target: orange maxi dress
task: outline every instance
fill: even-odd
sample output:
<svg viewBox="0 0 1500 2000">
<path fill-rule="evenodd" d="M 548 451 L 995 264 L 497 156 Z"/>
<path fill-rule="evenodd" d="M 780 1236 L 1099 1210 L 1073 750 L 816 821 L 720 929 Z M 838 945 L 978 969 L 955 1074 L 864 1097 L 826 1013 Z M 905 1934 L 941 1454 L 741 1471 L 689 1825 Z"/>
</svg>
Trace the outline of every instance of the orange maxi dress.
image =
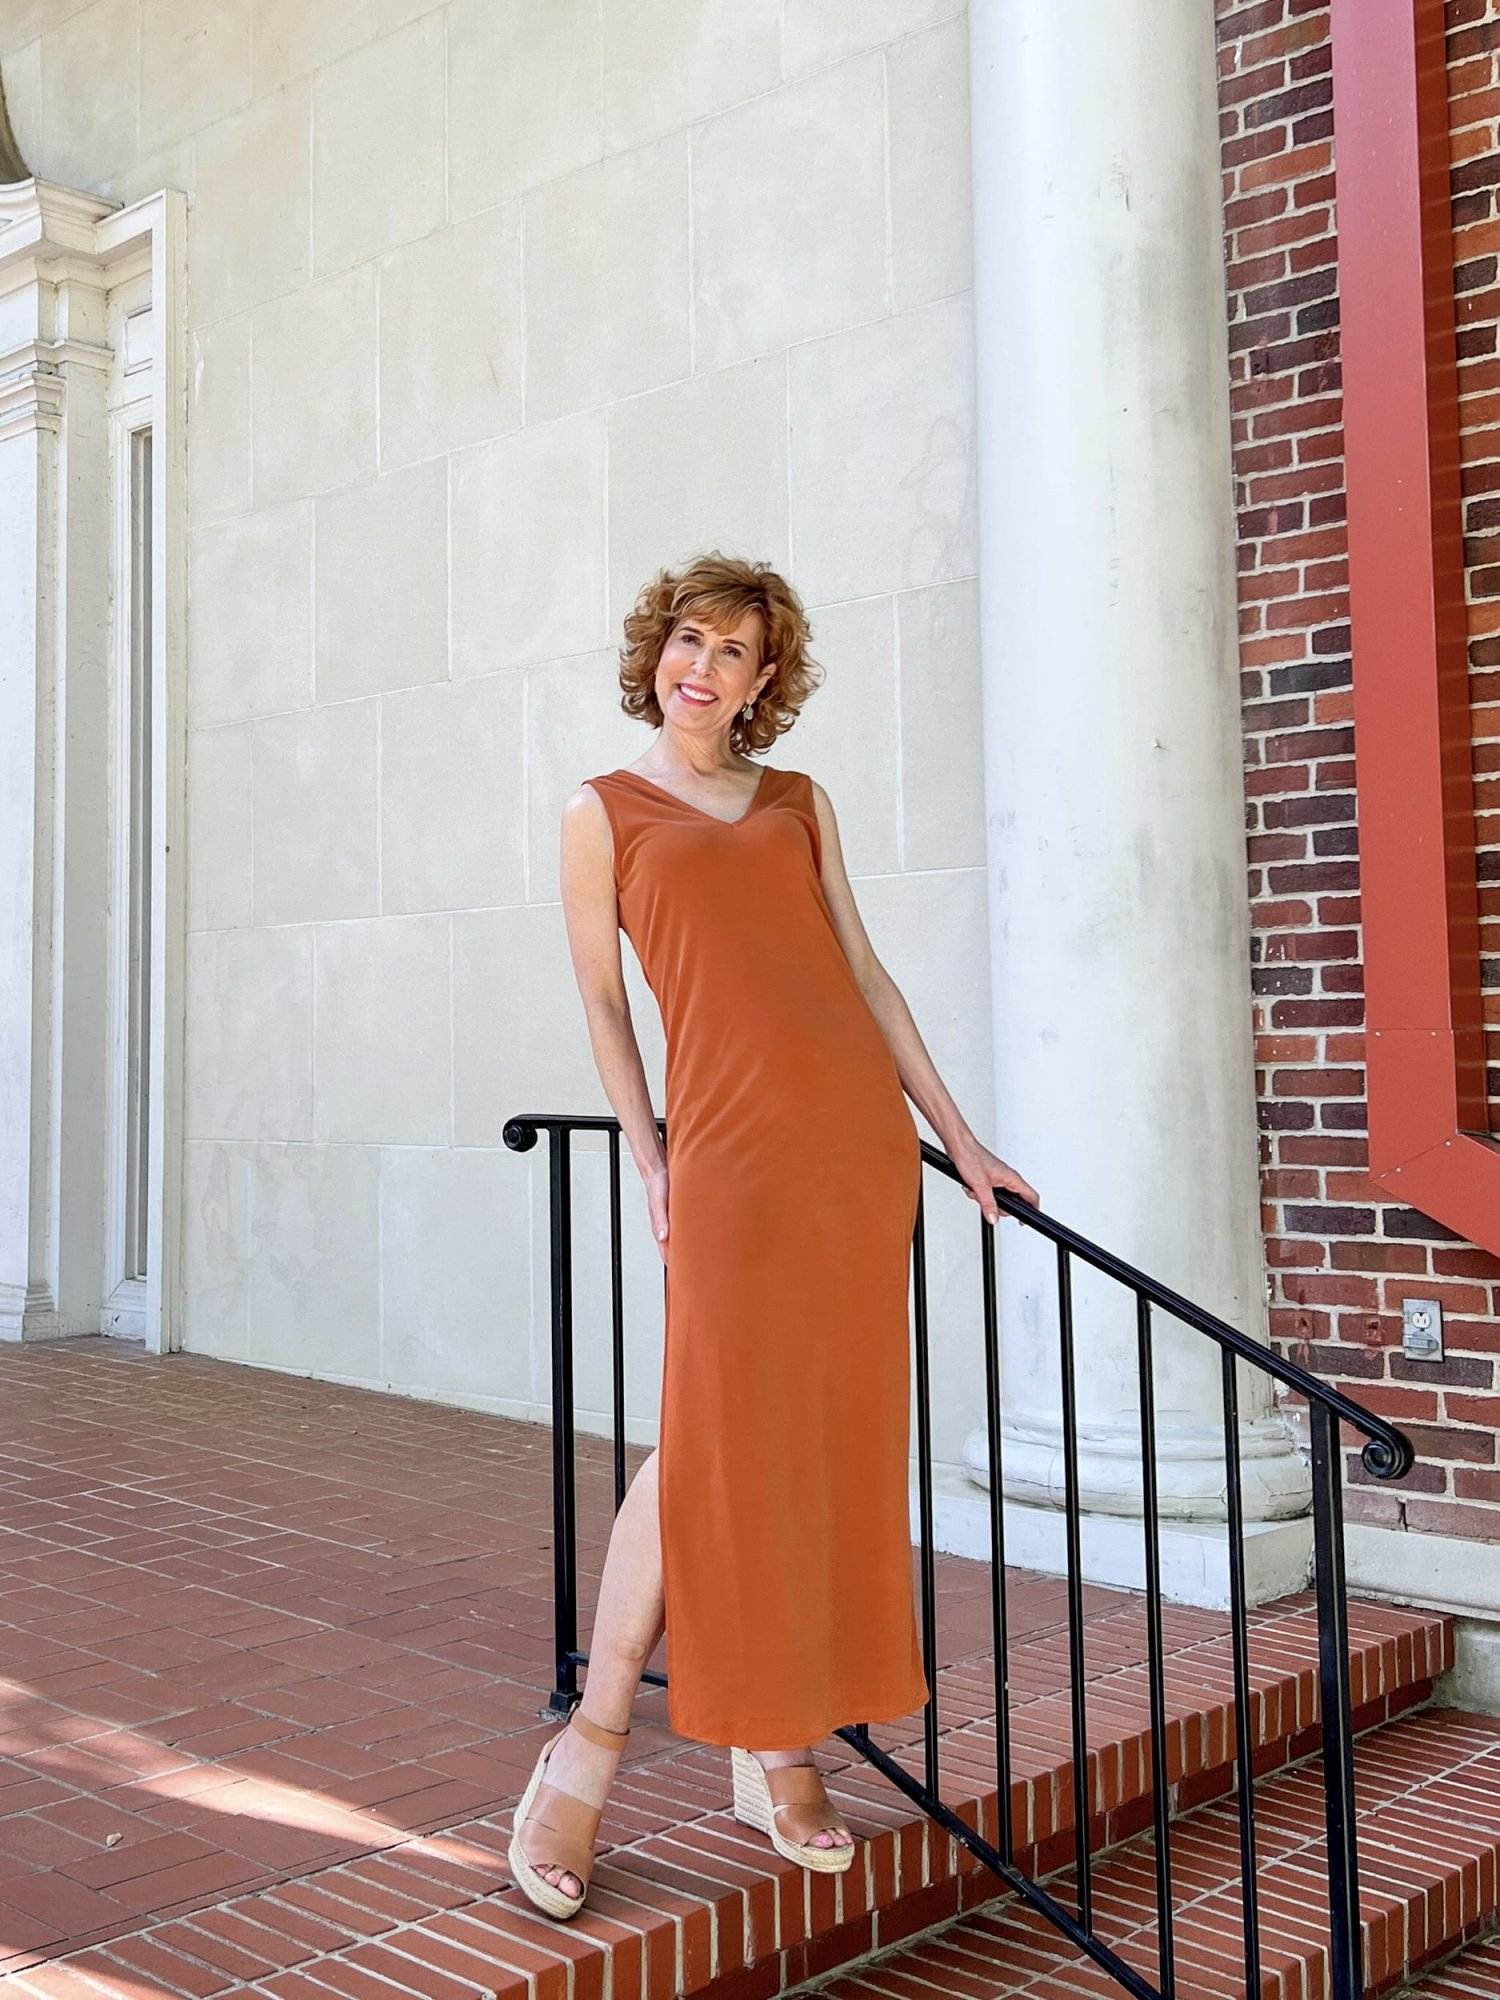
<svg viewBox="0 0 1500 2000">
<path fill-rule="evenodd" d="M 682 1737 L 764 1750 L 815 1744 L 839 1725 L 905 1716 L 928 1699 L 914 1601 L 908 1498 L 910 1252 L 920 1177 L 919 1139 L 889 1046 L 854 977 L 821 889 L 819 832 L 809 777 L 796 770 L 764 765 L 750 807 L 732 822 L 686 803 L 639 774 L 617 769 L 590 779 L 611 819 L 619 918 L 663 1015 L 669 1224 L 658 1468 L 669 1724 Z"/>
</svg>

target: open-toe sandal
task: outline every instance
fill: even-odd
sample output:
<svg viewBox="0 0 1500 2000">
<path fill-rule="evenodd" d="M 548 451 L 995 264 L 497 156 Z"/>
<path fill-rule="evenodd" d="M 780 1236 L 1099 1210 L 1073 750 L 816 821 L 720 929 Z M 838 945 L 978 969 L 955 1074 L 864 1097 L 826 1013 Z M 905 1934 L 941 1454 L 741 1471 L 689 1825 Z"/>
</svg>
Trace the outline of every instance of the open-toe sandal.
<svg viewBox="0 0 1500 2000">
<path fill-rule="evenodd" d="M 848 1830 L 828 1798 L 820 1772 L 814 1764 L 790 1764 L 767 1769 L 749 1751 L 733 1745 L 731 1753 L 735 1818 L 769 1835 L 775 1849 L 787 1859 L 816 1871 L 843 1873 L 852 1863 L 856 1843 L 819 1846 L 813 1840 L 820 1831 Z"/>
<path fill-rule="evenodd" d="M 568 1728 L 574 1728 L 603 1748 L 622 1749 L 630 1732 L 598 1725 L 576 1708 L 567 1722 L 544 1741 L 528 1784 L 514 1811 L 508 1861 L 514 1879 L 532 1904 L 554 1918 L 574 1916 L 586 1899 L 602 1808 L 547 1782 L 545 1775 L 550 1753 Z M 551 1865 L 576 1877 L 584 1886 L 575 1898 L 538 1871 Z"/>
</svg>

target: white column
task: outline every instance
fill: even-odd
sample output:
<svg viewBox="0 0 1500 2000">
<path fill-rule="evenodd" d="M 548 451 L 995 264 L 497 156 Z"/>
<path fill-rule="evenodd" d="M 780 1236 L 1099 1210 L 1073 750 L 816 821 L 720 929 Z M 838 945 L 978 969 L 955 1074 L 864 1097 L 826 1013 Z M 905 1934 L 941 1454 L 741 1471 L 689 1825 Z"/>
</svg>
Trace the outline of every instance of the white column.
<svg viewBox="0 0 1500 2000">
<path fill-rule="evenodd" d="M 1077 13 L 1050 0 L 971 0 L 981 616 L 998 1149 L 1036 1185 L 1048 1211 L 1260 1340 L 1265 1334 L 1250 1000 L 1227 363 L 1213 17 L 1200 0 L 1099 0 L 1082 31 Z M 1062 1498 L 1055 1250 L 1035 1232 L 1002 1220 L 999 1247 L 1006 1493 L 1054 1509 Z M 1141 1488 L 1133 1298 L 1076 1260 L 1073 1269 L 1083 1506 L 1100 1515 L 1139 1513 Z M 1157 1313 L 1156 1392 L 1163 1515 L 1222 1520 L 1224 1483 L 1218 1347 Z M 1304 1511 L 1308 1481 L 1263 1376 L 1240 1370 L 1246 1517 L 1264 1521 Z M 965 1456 L 984 1465 L 983 1431 Z"/>
</svg>

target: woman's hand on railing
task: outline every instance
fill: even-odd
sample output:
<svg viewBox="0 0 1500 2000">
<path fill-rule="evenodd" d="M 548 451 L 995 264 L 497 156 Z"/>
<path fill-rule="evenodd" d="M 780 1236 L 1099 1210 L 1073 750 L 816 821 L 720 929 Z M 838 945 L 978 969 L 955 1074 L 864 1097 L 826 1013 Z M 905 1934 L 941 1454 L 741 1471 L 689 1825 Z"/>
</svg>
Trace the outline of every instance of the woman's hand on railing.
<svg viewBox="0 0 1500 2000">
<path fill-rule="evenodd" d="M 644 1177 L 649 1218 L 656 1245 L 665 1264 L 669 1226 L 668 1209 L 668 1170 L 663 1166 L 651 1170 Z"/>
<path fill-rule="evenodd" d="M 968 1196 L 979 1203 L 986 1220 L 997 1222 L 1001 1212 L 993 1197 L 993 1190 L 998 1185 L 1039 1208 L 1039 1195 L 1020 1173 L 986 1148 L 977 1143 L 949 1152 Z"/>
</svg>

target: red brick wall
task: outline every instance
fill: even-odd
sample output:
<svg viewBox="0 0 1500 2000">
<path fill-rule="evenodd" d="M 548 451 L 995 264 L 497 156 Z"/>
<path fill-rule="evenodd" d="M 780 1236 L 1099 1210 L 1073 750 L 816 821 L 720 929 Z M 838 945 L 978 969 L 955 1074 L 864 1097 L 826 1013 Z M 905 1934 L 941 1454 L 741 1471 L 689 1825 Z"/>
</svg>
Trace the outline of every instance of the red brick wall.
<svg viewBox="0 0 1500 2000">
<path fill-rule="evenodd" d="M 1236 500 L 1246 809 L 1263 1196 L 1273 1336 L 1287 1351 L 1409 1430 L 1420 1461 L 1399 1492 L 1373 1486 L 1351 1465 L 1350 1516 L 1430 1532 L 1500 1539 L 1500 1257 L 1465 1242 L 1438 1221 L 1391 1200 L 1367 1178 L 1360 875 L 1341 424 L 1331 50 L 1327 0 L 1218 0 L 1221 131 Z M 1492 1128 L 1500 1132 L 1500 228 L 1500 0 L 1453 0 L 1448 9 L 1454 174 L 1455 286 L 1459 318 L 1480 880 L 1486 929 Z M 1407 1362 L 1400 1350 L 1402 1301 L 1408 1294 L 1442 1299 L 1448 1358 L 1440 1365 Z"/>
</svg>

